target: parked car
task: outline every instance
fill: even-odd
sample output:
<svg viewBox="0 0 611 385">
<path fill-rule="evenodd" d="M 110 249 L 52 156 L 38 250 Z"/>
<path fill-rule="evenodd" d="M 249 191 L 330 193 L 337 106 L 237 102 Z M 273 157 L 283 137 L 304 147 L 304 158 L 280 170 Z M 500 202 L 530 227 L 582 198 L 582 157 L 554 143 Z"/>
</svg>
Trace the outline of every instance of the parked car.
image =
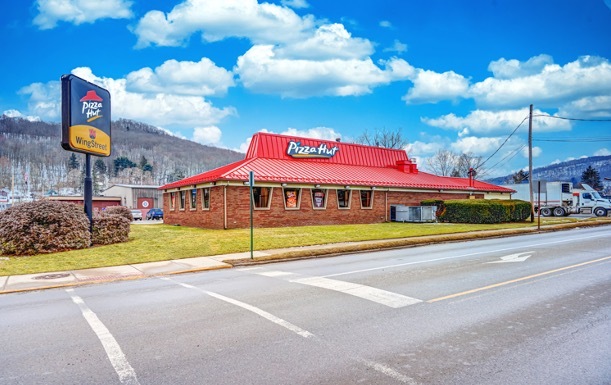
<svg viewBox="0 0 611 385">
<path fill-rule="evenodd" d="M 143 219 L 143 215 L 141 210 L 136 209 L 132 209 L 131 211 L 131 215 L 132 215 L 134 221 L 140 220 L 141 222 Z"/>
<path fill-rule="evenodd" d="M 157 219 L 163 220 L 163 210 L 159 208 L 152 208 L 147 212 L 146 219 L 149 220 L 159 220 Z"/>
</svg>

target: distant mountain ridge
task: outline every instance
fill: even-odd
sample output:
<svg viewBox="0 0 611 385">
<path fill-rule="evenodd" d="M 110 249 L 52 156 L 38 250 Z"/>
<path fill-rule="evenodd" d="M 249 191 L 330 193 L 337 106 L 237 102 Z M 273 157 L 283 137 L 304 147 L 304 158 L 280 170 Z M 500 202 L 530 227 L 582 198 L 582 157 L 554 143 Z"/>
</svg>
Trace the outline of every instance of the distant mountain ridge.
<svg viewBox="0 0 611 385">
<path fill-rule="evenodd" d="M 575 184 L 580 182 L 582 174 L 589 165 L 598 171 L 602 182 L 604 177 L 611 178 L 611 155 L 606 156 L 596 156 L 577 159 L 558 163 L 533 169 L 533 180 L 558 181 L 567 181 Z M 504 176 L 488 179 L 487 181 L 494 184 L 509 184 L 514 183 L 512 179 L 512 174 Z"/>
</svg>

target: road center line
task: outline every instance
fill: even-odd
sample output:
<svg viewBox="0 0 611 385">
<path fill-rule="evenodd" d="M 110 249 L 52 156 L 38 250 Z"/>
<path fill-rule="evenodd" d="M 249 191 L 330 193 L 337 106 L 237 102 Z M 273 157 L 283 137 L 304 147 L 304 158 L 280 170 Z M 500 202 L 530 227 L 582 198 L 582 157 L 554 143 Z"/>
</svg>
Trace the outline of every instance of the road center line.
<svg viewBox="0 0 611 385">
<path fill-rule="evenodd" d="M 83 316 L 100 341 L 112 365 L 119 377 L 121 384 L 134 385 L 139 385 L 136 373 L 127 360 L 119 345 L 110 332 L 97 316 L 85 303 L 78 295 L 74 294 L 74 289 L 65 289 L 70 296 L 75 304 L 77 304 Z"/>
<path fill-rule="evenodd" d="M 179 282 L 166 277 L 161 277 L 160 279 L 171 281 L 183 287 L 201 292 L 210 296 L 252 312 L 266 319 L 291 331 L 305 338 L 315 337 L 313 336 L 315 335 L 295 325 L 254 306 L 248 304 L 216 293 L 201 289 L 195 286 Z"/>
<path fill-rule="evenodd" d="M 575 238 L 556 241 L 531 244 L 511 247 L 500 249 L 477 252 L 465 254 L 437 258 L 411 262 L 381 266 L 372 268 L 325 275 L 323 277 L 327 278 L 332 277 L 355 274 L 360 273 L 406 266 L 453 259 L 458 259 L 477 255 L 486 254 L 516 250 L 525 249 L 538 246 L 543 246 L 569 242 L 575 242 Z M 600 234 L 602 235 L 597 235 L 582 237 L 578 239 L 583 239 L 596 238 L 604 236 L 608 236 L 608 234 Z"/>
<path fill-rule="evenodd" d="M 440 301 L 454 298 L 474 293 L 499 287 L 510 284 L 532 279 L 551 274 L 587 265 L 598 262 L 601 262 L 606 260 L 611 259 L 611 255 L 606 257 L 597 259 L 568 266 L 539 273 L 519 278 L 498 283 L 482 287 L 461 292 L 433 299 L 426 301 L 428 303 L 432 303 Z"/>
</svg>

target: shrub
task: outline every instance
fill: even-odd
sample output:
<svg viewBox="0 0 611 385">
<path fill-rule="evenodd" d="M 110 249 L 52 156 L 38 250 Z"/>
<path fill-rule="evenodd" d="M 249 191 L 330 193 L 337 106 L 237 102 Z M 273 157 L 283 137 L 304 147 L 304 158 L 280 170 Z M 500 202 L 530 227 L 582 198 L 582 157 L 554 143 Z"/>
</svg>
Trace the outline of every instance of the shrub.
<svg viewBox="0 0 611 385">
<path fill-rule="evenodd" d="M 462 200 L 449 200 L 441 202 L 441 206 L 439 206 L 439 201 L 434 201 L 435 205 L 438 205 L 437 216 L 438 220 L 442 222 L 459 223 L 471 223 L 486 224 L 524 221 L 530 214 L 530 203 L 517 200 L 504 200 L 464 199 Z M 428 203 L 431 205 L 429 201 L 423 201 L 422 204 Z M 442 210 L 438 209 L 442 206 Z"/>
<path fill-rule="evenodd" d="M 34 202 L 21 204 L 10 208 L 0 213 L 0 254 L 30 255 L 55 252 L 76 249 L 86 248 L 90 245 L 89 222 L 82 208 L 84 207 L 69 203 L 43 200 Z"/>
<path fill-rule="evenodd" d="M 99 216 L 93 218 L 93 222 L 92 243 L 98 245 L 105 245 L 123 242 L 127 242 L 130 229 L 130 221 L 122 215 L 116 214 L 107 214 Z"/>
<path fill-rule="evenodd" d="M 111 207 L 107 207 L 104 211 L 103 210 L 101 216 L 112 215 L 118 215 L 128 219 L 129 222 L 133 221 L 133 217 L 131 213 L 130 209 L 124 206 L 109 206 Z"/>
</svg>

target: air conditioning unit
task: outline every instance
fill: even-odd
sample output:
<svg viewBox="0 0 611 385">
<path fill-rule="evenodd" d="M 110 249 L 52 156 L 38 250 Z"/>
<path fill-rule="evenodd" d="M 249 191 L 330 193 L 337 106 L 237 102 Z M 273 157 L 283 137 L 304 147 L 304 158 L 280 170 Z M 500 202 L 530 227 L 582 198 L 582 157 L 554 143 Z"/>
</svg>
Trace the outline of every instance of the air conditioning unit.
<svg viewBox="0 0 611 385">
<path fill-rule="evenodd" d="M 391 205 L 390 210 L 390 217 L 391 221 L 398 222 L 436 222 L 436 217 L 435 215 L 436 211 L 436 206 L 417 206 L 395 205 Z"/>
</svg>

